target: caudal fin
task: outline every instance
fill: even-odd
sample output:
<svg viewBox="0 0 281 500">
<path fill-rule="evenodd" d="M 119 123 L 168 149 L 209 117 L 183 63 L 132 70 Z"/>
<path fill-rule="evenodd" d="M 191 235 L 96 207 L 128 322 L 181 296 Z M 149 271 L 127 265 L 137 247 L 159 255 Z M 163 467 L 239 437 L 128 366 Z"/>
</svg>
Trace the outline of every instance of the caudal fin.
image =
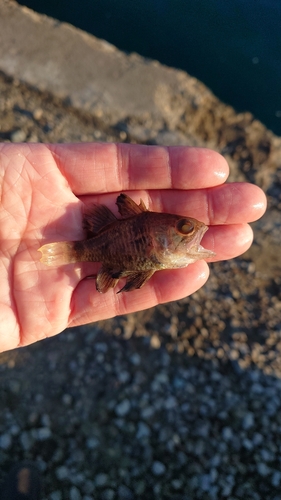
<svg viewBox="0 0 281 500">
<path fill-rule="evenodd" d="M 42 254 L 40 261 L 45 264 L 49 266 L 58 266 L 67 264 L 72 263 L 77 261 L 77 257 L 76 253 L 74 249 L 74 242 L 64 241 L 60 242 L 57 242 L 43 245 L 39 250 Z"/>
</svg>

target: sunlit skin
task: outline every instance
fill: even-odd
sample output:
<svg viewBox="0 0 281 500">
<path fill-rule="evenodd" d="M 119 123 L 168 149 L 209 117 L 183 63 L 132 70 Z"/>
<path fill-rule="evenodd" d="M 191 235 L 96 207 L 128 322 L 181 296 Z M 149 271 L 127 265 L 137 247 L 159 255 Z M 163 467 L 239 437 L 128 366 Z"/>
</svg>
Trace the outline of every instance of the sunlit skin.
<svg viewBox="0 0 281 500">
<path fill-rule="evenodd" d="M 116 294 L 112 288 L 105 294 L 97 293 L 93 280 L 86 278 L 98 272 L 100 264 L 88 263 L 77 263 L 50 269 L 40 261 L 39 247 L 43 244 L 54 241 L 83 239 L 82 218 L 83 211 L 93 203 L 101 203 L 109 207 L 117 216 L 116 198 L 119 193 L 126 192 L 137 204 L 141 198 L 150 211 L 188 215 L 197 219 L 210 226 L 201 243 L 206 248 L 217 254 L 207 261 L 216 261 L 234 258 L 247 250 L 252 242 L 252 231 L 248 223 L 262 217 L 266 207 L 266 195 L 256 186 L 245 183 L 224 184 L 228 175 L 228 166 L 224 158 L 214 151 L 200 148 L 147 146 L 116 144 L 89 143 L 72 145 L 18 144 L 0 144 L 1 199 L 0 210 L 1 257 L 0 264 L 1 279 L 0 300 L 0 351 L 28 345 L 41 339 L 55 335 L 69 326 L 75 326 L 140 310 L 187 296 L 199 289 L 208 279 L 208 265 L 203 259 L 183 269 L 167 270 L 155 273 L 143 288 L 128 293 Z"/>
</svg>

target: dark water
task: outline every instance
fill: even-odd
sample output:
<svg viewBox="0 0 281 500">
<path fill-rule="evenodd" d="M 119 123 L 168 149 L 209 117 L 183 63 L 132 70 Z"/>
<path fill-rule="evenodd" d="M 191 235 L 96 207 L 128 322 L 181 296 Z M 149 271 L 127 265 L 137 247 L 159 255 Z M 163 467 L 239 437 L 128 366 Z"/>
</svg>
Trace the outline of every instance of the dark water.
<svg viewBox="0 0 281 500">
<path fill-rule="evenodd" d="M 223 101 L 232 105 L 238 111 L 249 110 L 268 127 L 281 136 L 281 0 L 47 0 L 23 0 L 19 2 L 33 9 L 74 25 L 112 43 L 122 50 L 129 52 L 133 51 L 171 66 L 180 68 L 203 81 Z"/>
</svg>

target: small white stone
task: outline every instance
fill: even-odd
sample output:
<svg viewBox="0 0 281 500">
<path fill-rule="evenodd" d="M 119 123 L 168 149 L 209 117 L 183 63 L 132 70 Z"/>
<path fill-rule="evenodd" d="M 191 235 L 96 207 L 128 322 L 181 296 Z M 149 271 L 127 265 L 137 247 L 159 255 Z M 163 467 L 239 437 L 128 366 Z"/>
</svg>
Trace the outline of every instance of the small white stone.
<svg viewBox="0 0 281 500">
<path fill-rule="evenodd" d="M 10 137 L 11 141 L 15 143 L 24 142 L 26 139 L 26 133 L 22 130 L 17 130 L 13 132 Z"/>
</svg>

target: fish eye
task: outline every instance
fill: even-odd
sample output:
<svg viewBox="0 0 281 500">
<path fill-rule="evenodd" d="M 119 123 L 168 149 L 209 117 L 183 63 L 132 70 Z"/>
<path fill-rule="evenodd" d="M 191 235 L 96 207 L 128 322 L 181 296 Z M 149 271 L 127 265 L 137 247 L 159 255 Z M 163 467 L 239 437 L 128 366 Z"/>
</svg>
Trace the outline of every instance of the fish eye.
<svg viewBox="0 0 281 500">
<path fill-rule="evenodd" d="M 178 231 L 183 234 L 186 235 L 191 234 L 194 230 L 194 225 L 190 220 L 186 219 L 181 219 L 177 224 L 176 226 Z"/>
</svg>

